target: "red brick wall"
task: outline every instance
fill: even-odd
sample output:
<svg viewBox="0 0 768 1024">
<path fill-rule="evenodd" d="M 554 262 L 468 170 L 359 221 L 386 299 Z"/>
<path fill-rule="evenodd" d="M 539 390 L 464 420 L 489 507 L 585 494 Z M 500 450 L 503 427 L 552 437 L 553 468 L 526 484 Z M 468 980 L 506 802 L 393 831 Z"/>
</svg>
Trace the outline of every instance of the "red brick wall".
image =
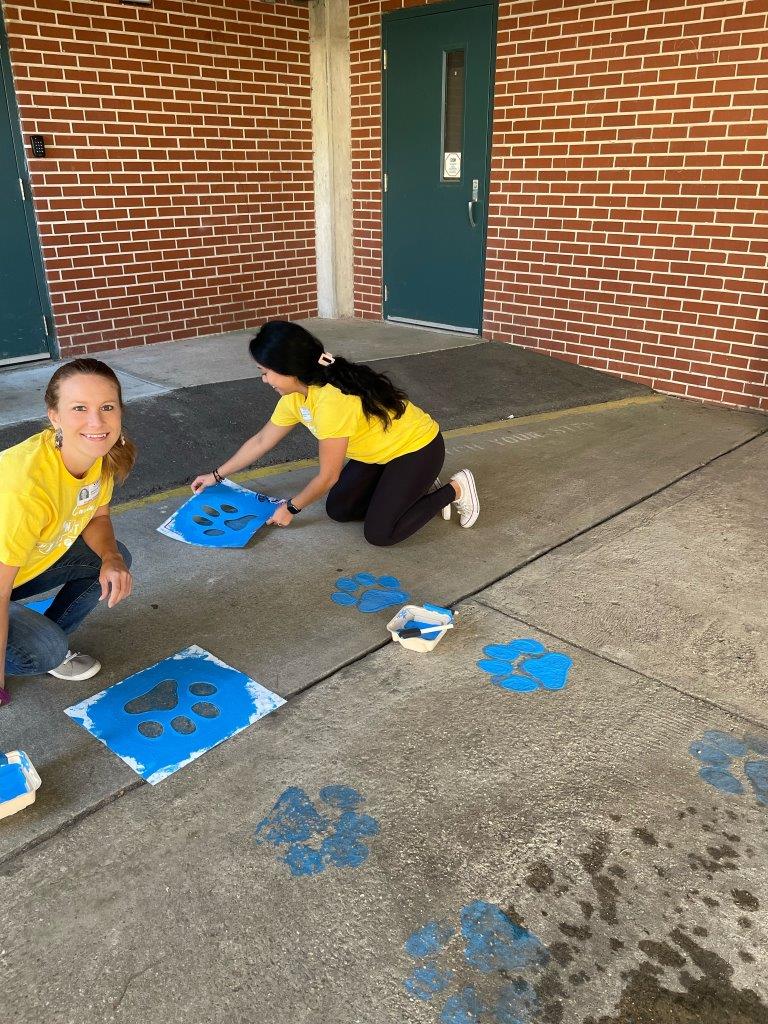
<svg viewBox="0 0 768 1024">
<path fill-rule="evenodd" d="M 768 7 L 764 1 L 696 2 L 681 0 L 615 0 L 611 2 L 518 0 L 500 3 L 484 321 L 484 336 L 513 342 L 640 381 L 668 393 L 768 409 L 768 344 L 765 314 L 768 177 L 764 164 L 768 150 Z M 355 138 L 356 290 L 358 316 L 380 317 L 380 2 L 352 3 L 353 113 Z"/>
<path fill-rule="evenodd" d="M 309 317 L 316 309 L 308 22 L 307 7 L 232 0 L 155 0 L 153 8 L 131 8 L 109 0 L 6 0 L 4 10 L 24 134 L 42 133 L 49 149 L 46 159 L 28 159 L 59 344 L 64 354 L 71 355 L 239 329 L 269 316 Z"/>
</svg>

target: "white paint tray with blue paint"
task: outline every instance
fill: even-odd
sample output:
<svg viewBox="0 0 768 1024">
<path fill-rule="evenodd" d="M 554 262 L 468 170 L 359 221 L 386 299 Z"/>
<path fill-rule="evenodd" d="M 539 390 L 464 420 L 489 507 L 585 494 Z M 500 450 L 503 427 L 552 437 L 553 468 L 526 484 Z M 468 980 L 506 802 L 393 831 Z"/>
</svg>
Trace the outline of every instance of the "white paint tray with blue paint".
<svg viewBox="0 0 768 1024">
<path fill-rule="evenodd" d="M 405 605 L 387 625 L 393 641 L 410 650 L 422 653 L 432 651 L 445 634 L 454 624 L 454 613 L 446 608 L 430 604 L 421 606 Z M 418 629 L 422 635 L 402 636 L 403 631 L 408 631 Z"/>
<path fill-rule="evenodd" d="M 6 754 L 0 753 L 0 819 L 15 813 L 34 802 L 36 793 L 41 784 L 41 780 L 25 751 L 15 750 Z"/>
</svg>

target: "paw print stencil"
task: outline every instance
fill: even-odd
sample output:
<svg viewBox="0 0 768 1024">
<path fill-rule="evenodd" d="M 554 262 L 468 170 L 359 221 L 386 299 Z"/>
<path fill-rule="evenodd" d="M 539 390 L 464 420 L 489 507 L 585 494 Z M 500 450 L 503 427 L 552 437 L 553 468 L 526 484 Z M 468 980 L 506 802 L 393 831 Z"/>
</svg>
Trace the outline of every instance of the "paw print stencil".
<svg viewBox="0 0 768 1024">
<path fill-rule="evenodd" d="M 540 1004 L 530 977 L 549 962 L 550 953 L 533 933 L 510 920 L 500 907 L 478 899 L 461 909 L 459 930 L 447 922 L 430 921 L 409 937 L 403 948 L 416 964 L 403 986 L 410 995 L 425 1002 L 440 998 L 442 1006 L 439 1021 L 444 1024 L 524 1024 L 535 1019 Z"/>
<path fill-rule="evenodd" d="M 341 577 L 336 582 L 336 589 L 331 595 L 331 600 L 340 605 L 354 607 L 360 612 L 369 613 L 377 612 L 407 603 L 410 595 L 403 590 L 400 580 L 392 576 L 379 576 L 365 572 L 361 572 L 352 577 Z"/>
<path fill-rule="evenodd" d="M 745 780 L 759 804 L 768 807 L 768 740 L 749 734 L 741 739 L 721 730 L 707 730 L 700 740 L 693 741 L 688 752 L 701 763 L 698 774 L 707 783 L 722 792 L 742 796 L 746 791 Z"/>
<path fill-rule="evenodd" d="M 217 507 L 206 505 L 201 506 L 202 515 L 196 514 L 192 516 L 192 521 L 199 526 L 205 536 L 216 537 L 225 535 L 226 530 L 240 531 L 257 518 L 253 515 L 244 515 L 236 516 L 240 509 L 230 504 L 223 503 Z M 266 500 L 263 495 L 257 496 Z"/>
<path fill-rule="evenodd" d="M 533 692 L 540 689 L 553 691 L 562 689 L 566 686 L 568 674 L 573 661 L 565 654 L 549 651 L 542 643 L 530 638 L 520 638 L 504 644 L 491 644 L 482 649 L 487 657 L 477 661 L 477 666 L 491 675 L 491 684 L 517 692 Z"/>
<path fill-rule="evenodd" d="M 359 867 L 369 856 L 367 840 L 379 832 L 378 822 L 371 816 L 358 810 L 365 800 L 357 790 L 345 786 L 333 785 L 322 788 L 319 794 L 319 807 L 315 805 L 304 790 L 298 787 L 289 787 L 279 798 L 269 814 L 256 825 L 254 835 L 256 845 L 270 845 L 280 851 L 280 859 L 287 865 L 294 876 L 317 875 L 329 867 L 346 868 Z"/>
<path fill-rule="evenodd" d="M 207 651 L 194 645 L 173 656 L 124 680 L 68 709 L 66 713 L 90 732 L 150 783 L 155 784 L 218 744 L 238 733 L 284 703 L 283 699 L 244 674 L 225 664 Z"/>
<path fill-rule="evenodd" d="M 196 718 L 212 719 L 219 716 L 220 708 L 209 700 L 198 700 L 190 705 L 188 700 L 184 703 L 189 706 L 187 714 L 170 715 L 179 707 L 179 682 L 175 679 L 164 679 L 146 693 L 127 702 L 123 709 L 130 715 L 152 716 L 142 718 L 137 724 L 137 729 L 142 736 L 153 739 L 160 737 L 167 726 L 180 735 L 190 735 L 197 730 Z M 197 681 L 186 685 L 186 694 L 189 698 L 212 697 L 218 692 L 216 686 L 211 683 Z"/>
<path fill-rule="evenodd" d="M 205 489 L 192 497 L 158 527 L 159 532 L 173 539 L 200 546 L 217 548 L 232 547 L 244 547 L 256 531 L 270 519 L 280 502 L 261 493 L 249 491 L 228 480 Z"/>
</svg>

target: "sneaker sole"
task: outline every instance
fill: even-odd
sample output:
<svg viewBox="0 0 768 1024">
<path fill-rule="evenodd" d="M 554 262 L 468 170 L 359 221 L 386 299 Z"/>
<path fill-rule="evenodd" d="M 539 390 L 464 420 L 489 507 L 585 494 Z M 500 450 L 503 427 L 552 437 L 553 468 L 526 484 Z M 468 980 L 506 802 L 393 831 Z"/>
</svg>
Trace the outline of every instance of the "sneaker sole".
<svg viewBox="0 0 768 1024">
<path fill-rule="evenodd" d="M 462 528 L 468 529 L 474 525 L 478 518 L 480 509 L 479 499 L 473 474 L 467 472 L 464 478 L 468 485 L 472 501 L 474 506 L 474 510 L 473 514 L 467 522 L 461 522 Z"/>
<path fill-rule="evenodd" d="M 52 670 L 48 672 L 48 674 L 58 679 L 65 681 L 83 681 L 91 678 L 97 674 L 101 669 L 102 665 L 96 661 L 95 665 L 86 671 L 75 675 L 64 675 Z"/>
</svg>

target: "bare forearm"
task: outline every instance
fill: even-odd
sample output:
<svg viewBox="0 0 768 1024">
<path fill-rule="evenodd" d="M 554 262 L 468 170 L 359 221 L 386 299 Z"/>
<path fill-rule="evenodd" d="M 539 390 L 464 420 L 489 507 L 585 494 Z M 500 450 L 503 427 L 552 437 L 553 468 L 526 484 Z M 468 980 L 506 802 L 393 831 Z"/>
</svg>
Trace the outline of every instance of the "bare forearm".
<svg viewBox="0 0 768 1024">
<path fill-rule="evenodd" d="M 305 488 L 296 494 L 292 499 L 295 506 L 300 509 L 305 508 L 322 497 L 327 494 L 338 478 L 337 476 L 330 477 L 321 473 L 308 482 Z"/>
<path fill-rule="evenodd" d="M 112 524 L 109 516 L 97 516 L 83 529 L 82 537 L 85 542 L 102 560 L 111 557 L 120 557 Z"/>
</svg>

